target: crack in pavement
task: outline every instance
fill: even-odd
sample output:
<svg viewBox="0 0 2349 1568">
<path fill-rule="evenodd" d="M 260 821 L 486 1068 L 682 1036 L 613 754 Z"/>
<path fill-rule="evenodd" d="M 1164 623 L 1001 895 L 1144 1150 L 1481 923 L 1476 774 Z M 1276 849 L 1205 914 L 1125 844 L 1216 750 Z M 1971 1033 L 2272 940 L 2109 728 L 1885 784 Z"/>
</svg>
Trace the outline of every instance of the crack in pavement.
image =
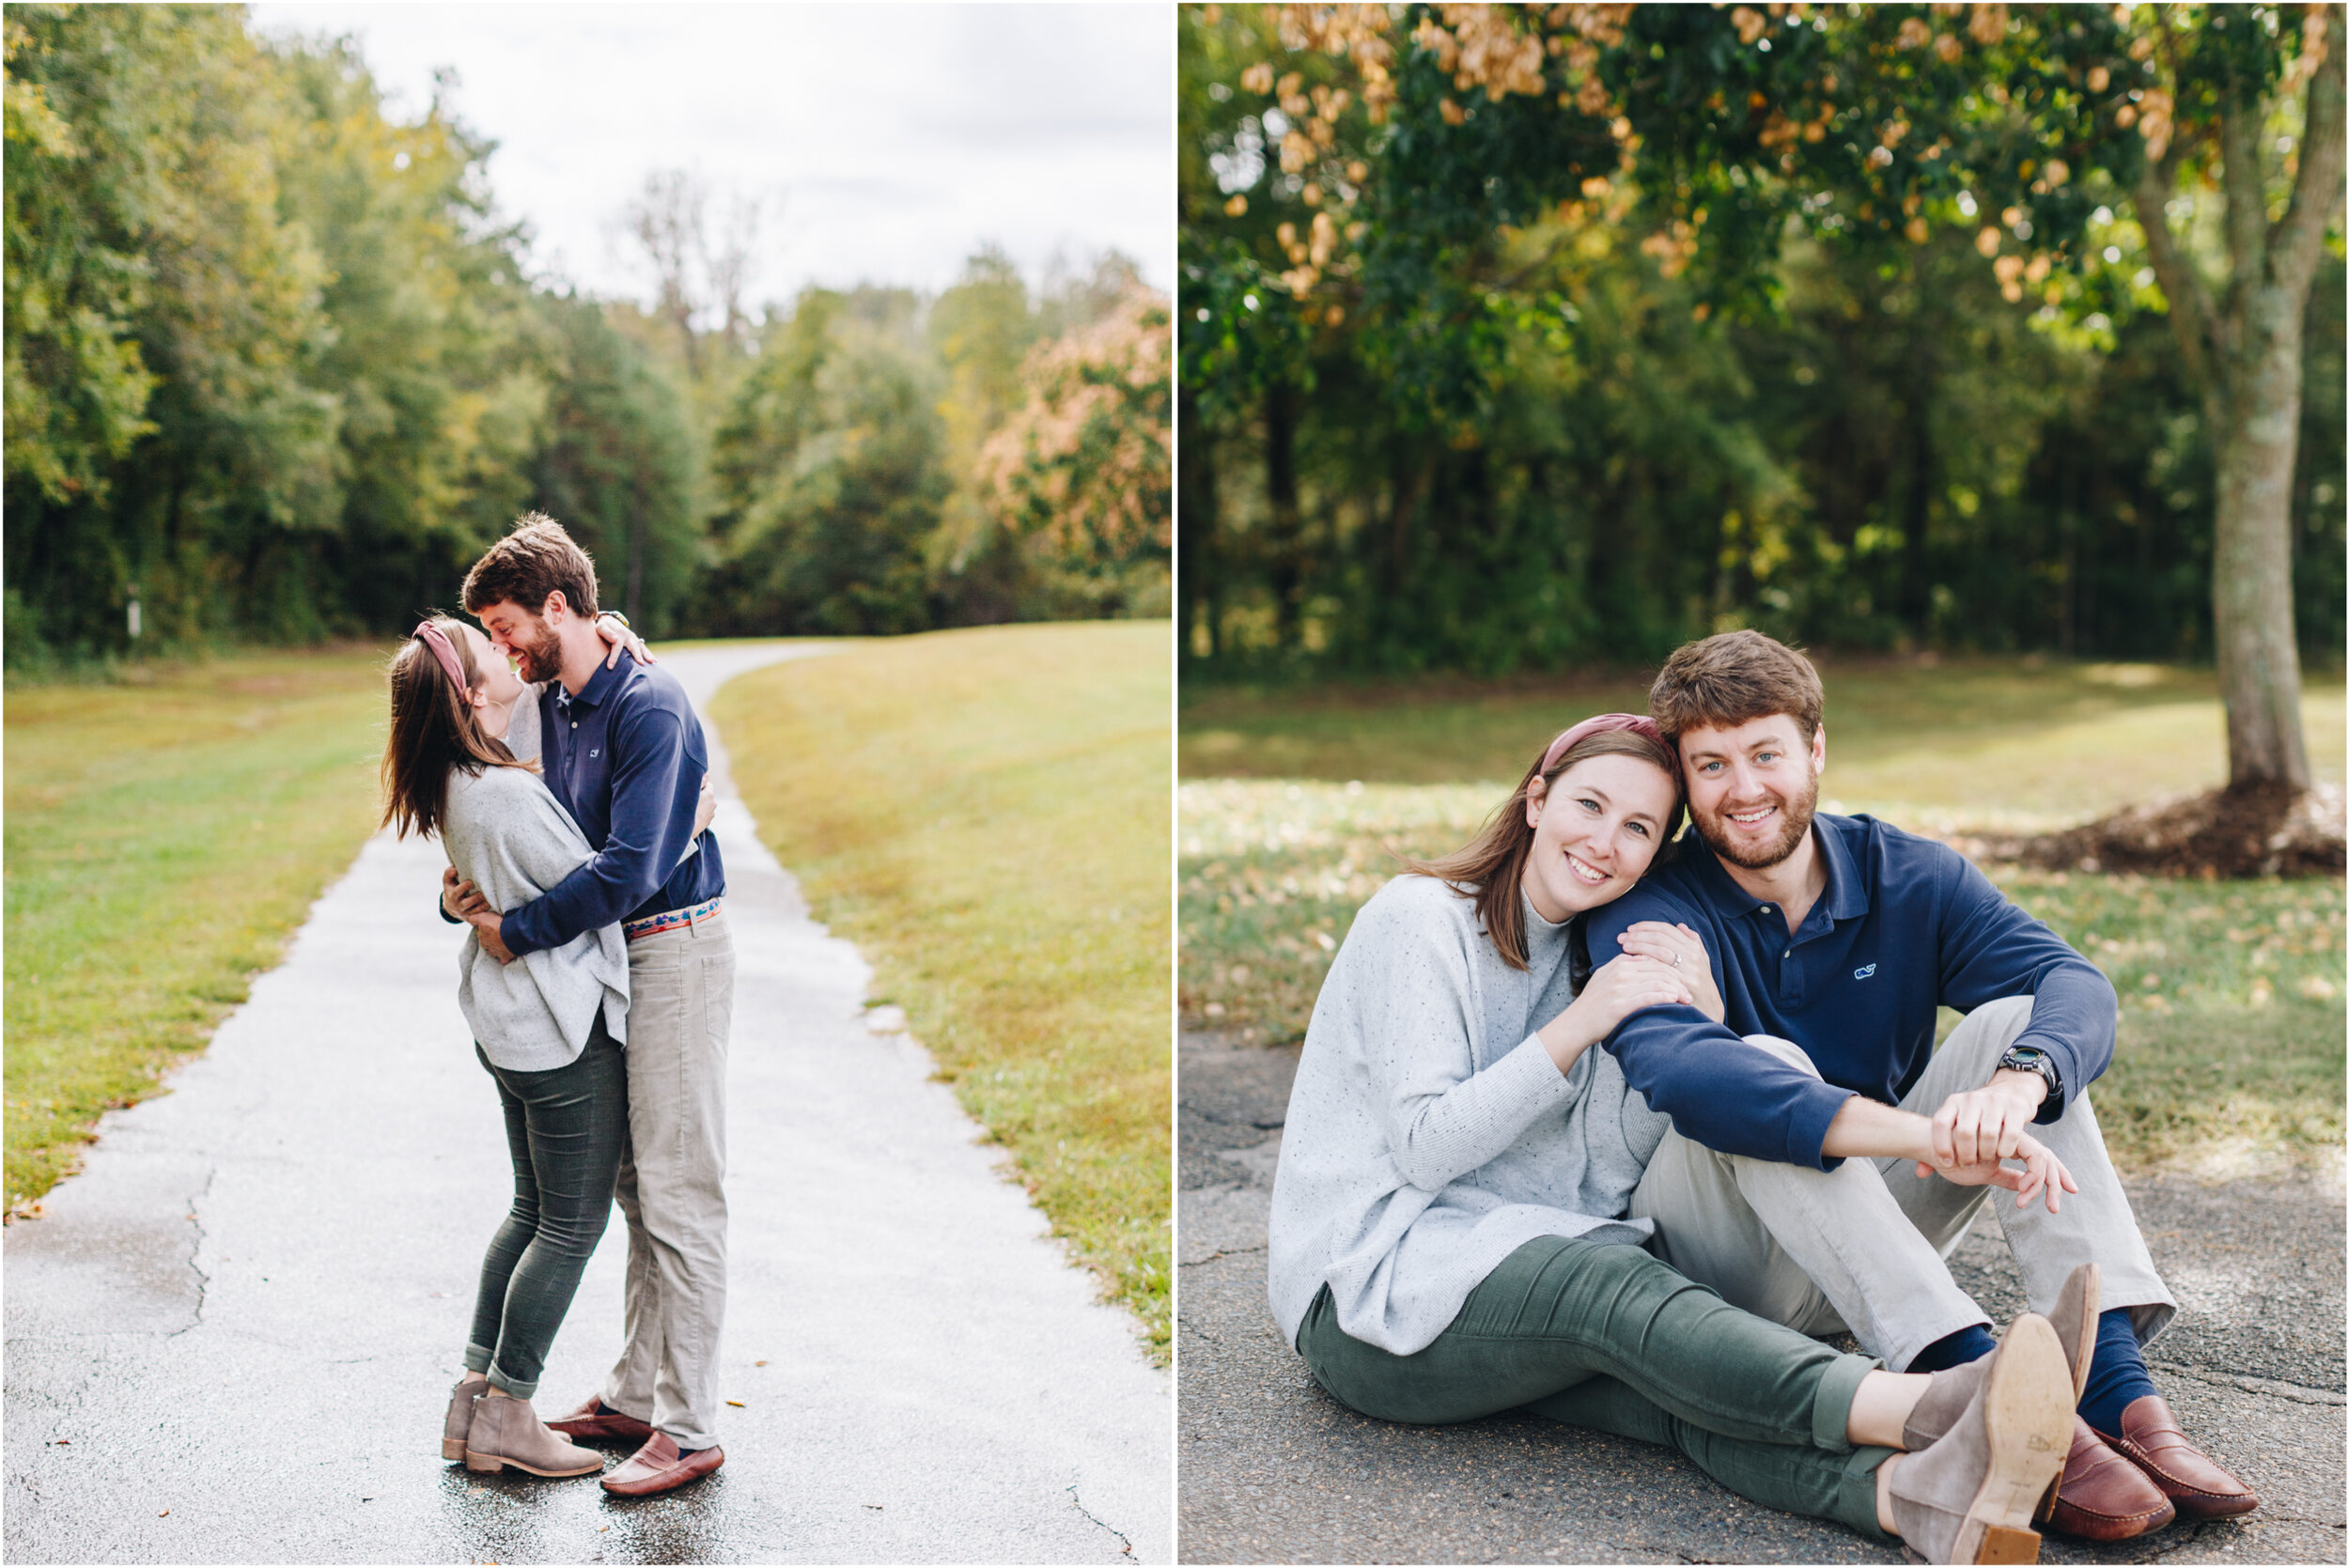
<svg viewBox="0 0 2349 1568">
<path fill-rule="evenodd" d="M 2349 1395 L 2273 1379 L 2200 1368 L 2179 1363 L 2148 1359 L 2149 1368 L 2209 1384 L 2308 1404 L 2336 1406 L 2349 1405 Z"/>
<path fill-rule="evenodd" d="M 1184 1268 L 1197 1267 L 1225 1258 L 1267 1251 L 1268 1244 L 1260 1244 L 1255 1246 L 1220 1250 L 1205 1257 L 1184 1260 L 1177 1266 Z"/>
<path fill-rule="evenodd" d="M 1066 1489 L 1070 1498 L 1073 1506 L 1088 1520 L 1120 1541 L 1122 1555 L 1130 1558 L 1134 1555 L 1131 1541 L 1127 1535 L 1111 1526 L 1085 1507 L 1078 1495 L 1078 1483 L 1072 1481 Z"/>
<path fill-rule="evenodd" d="M 176 1337 L 203 1325 L 210 1281 L 197 1262 L 207 1235 L 201 1217 L 201 1203 L 210 1197 L 218 1178 L 220 1167 L 216 1162 L 208 1169 L 203 1188 L 188 1199 L 187 1214 L 194 1232 L 194 1238 L 186 1259 L 187 1266 L 197 1280 L 196 1301 L 190 1322 L 179 1328 L 168 1331 L 163 1337 Z"/>
</svg>

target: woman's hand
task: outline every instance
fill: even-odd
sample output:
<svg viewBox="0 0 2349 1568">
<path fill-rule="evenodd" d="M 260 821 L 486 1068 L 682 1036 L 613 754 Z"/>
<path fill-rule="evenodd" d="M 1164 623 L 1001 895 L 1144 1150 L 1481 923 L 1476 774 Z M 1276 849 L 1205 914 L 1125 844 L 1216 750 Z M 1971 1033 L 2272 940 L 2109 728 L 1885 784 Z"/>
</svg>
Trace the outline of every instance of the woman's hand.
<svg viewBox="0 0 2349 1568">
<path fill-rule="evenodd" d="M 599 613 L 593 625 L 598 636 L 611 645 L 604 663 L 608 669 L 616 666 L 622 652 L 627 651 L 640 663 L 648 665 L 657 661 L 643 640 L 621 619 L 610 612 Z"/>
<path fill-rule="evenodd" d="M 1606 1038 L 1628 1015 L 1648 1007 L 1689 1003 L 1690 989 L 1679 970 L 1644 955 L 1626 955 L 1597 968 L 1574 1001 L 1538 1032 L 1562 1074 L 1569 1070 L 1585 1050 Z"/>
<path fill-rule="evenodd" d="M 2077 1182 L 2060 1159 L 2034 1137 L 2018 1135 L 2011 1158 L 2022 1161 L 2023 1170 L 2013 1170 L 2000 1163 L 1996 1147 L 1980 1150 L 1983 1157 L 1969 1163 L 1941 1163 L 1919 1159 L 1916 1166 L 1920 1180 L 1936 1174 L 1959 1186 L 1994 1185 L 2017 1193 L 2015 1207 L 2028 1207 L 2033 1197 L 2043 1192 L 2048 1213 L 2060 1213 L 2060 1194 L 2079 1192 Z"/>
<path fill-rule="evenodd" d="M 1725 1021 L 1725 1007 L 1714 980 L 1706 950 L 1700 936 L 1685 924 L 1669 924 L 1653 921 L 1637 922 L 1616 939 L 1625 954 L 1647 957 L 1676 969 L 1689 989 L 1691 1003 L 1718 1024 Z"/>
<path fill-rule="evenodd" d="M 469 920 L 473 914 L 489 908 L 488 902 L 472 881 L 461 878 L 454 866 L 444 867 L 443 880 L 442 908 L 451 919 L 461 922 Z"/>
<path fill-rule="evenodd" d="M 693 828 L 693 836 L 695 840 L 708 829 L 714 818 L 717 807 L 717 800 L 708 775 L 706 773 L 701 784 Z"/>
</svg>

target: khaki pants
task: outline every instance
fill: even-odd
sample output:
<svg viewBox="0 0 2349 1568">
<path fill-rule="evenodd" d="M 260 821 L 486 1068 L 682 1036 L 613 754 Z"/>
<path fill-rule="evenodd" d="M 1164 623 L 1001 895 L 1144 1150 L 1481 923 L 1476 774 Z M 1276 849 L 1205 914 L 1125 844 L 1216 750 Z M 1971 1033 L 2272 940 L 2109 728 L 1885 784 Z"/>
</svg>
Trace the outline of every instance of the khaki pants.
<svg viewBox="0 0 2349 1568">
<path fill-rule="evenodd" d="M 2074 1265 L 2100 1264 L 2102 1309 L 2131 1308 L 2139 1340 L 2148 1342 L 2174 1317 L 2177 1306 L 2156 1271 L 2109 1160 L 2089 1098 L 2082 1093 L 2057 1122 L 2030 1129 L 2063 1162 L 2082 1189 L 2050 1216 L 2041 1197 L 2019 1212 L 2006 1190 L 1918 1177 L 1910 1160 L 1851 1158 L 1830 1172 L 1714 1151 L 1668 1131 L 1631 1201 L 1630 1214 L 1656 1221 L 1657 1252 L 1684 1273 L 1750 1312 L 1816 1336 L 1849 1328 L 1863 1348 L 1897 1372 L 1928 1343 L 1989 1318 L 1954 1282 L 1944 1261 L 1994 1196 L 2032 1310 L 2046 1312 Z M 1977 1009 L 1950 1035 L 1900 1107 L 1929 1116 L 1952 1094 L 1984 1085 L 2004 1050 L 2029 1025 L 2031 999 L 2001 999 Z M 1747 1042 L 1816 1076 L 1809 1058 L 1789 1042 L 1757 1034 Z"/>
<path fill-rule="evenodd" d="M 707 921 L 629 942 L 630 994 L 628 1031 L 629 1148 L 620 1164 L 615 1195 L 629 1231 L 624 1312 L 628 1343 L 600 1396 L 606 1405 L 667 1433 L 684 1449 L 716 1444 L 717 1358 L 725 1305 L 724 1089 L 736 959 L 723 910 Z"/>
</svg>

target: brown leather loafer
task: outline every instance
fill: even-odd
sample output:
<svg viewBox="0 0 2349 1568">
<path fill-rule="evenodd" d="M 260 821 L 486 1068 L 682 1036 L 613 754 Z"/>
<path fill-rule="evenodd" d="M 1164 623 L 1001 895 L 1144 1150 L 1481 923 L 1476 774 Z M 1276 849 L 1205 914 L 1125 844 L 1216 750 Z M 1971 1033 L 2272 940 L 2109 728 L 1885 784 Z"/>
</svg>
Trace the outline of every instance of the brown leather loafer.
<svg viewBox="0 0 2349 1568">
<path fill-rule="evenodd" d="M 2159 1529 L 2173 1520 L 2177 1511 L 2167 1495 L 2135 1466 L 2101 1441 L 2084 1420 L 2075 1415 L 2072 1442 L 2046 1521 L 2049 1528 L 2088 1540 L 2108 1543 L 2129 1539 Z"/>
<path fill-rule="evenodd" d="M 602 1409 L 599 1397 L 591 1395 L 580 1407 L 560 1417 L 548 1420 L 545 1426 L 576 1441 L 622 1441 L 639 1445 L 652 1436 L 654 1430 L 649 1423 L 617 1412 Z"/>
<path fill-rule="evenodd" d="M 631 1457 L 601 1480 L 605 1489 L 616 1495 L 639 1498 L 677 1488 L 714 1471 L 723 1464 L 723 1449 L 715 1445 L 688 1453 L 681 1452 L 671 1436 L 656 1431 Z"/>
<path fill-rule="evenodd" d="M 2123 1410 L 2120 1435 L 2095 1434 L 2110 1448 L 2138 1467 L 2173 1503 L 2178 1513 L 2191 1519 L 2227 1518 L 2248 1513 L 2260 1506 L 2257 1495 L 2220 1467 L 2189 1441 L 2161 1395 L 2141 1396 Z"/>
</svg>

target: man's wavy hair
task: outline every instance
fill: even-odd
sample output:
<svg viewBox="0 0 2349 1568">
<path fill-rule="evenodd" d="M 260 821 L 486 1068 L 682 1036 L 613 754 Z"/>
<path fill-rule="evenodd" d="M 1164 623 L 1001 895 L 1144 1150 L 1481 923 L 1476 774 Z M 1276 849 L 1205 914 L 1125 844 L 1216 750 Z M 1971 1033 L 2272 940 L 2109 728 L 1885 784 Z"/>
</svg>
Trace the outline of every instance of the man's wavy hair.
<svg viewBox="0 0 2349 1568">
<path fill-rule="evenodd" d="M 592 619 L 598 614 L 595 569 L 591 559 L 559 523 L 543 513 L 532 512 L 519 517 L 514 530 L 486 551 L 469 572 L 460 590 L 464 609 L 477 615 L 490 605 L 509 601 L 532 616 L 542 616 L 549 595 L 560 591 L 572 613 Z"/>
<path fill-rule="evenodd" d="M 1801 653 L 1760 632 L 1747 629 L 1719 634 L 1682 645 L 1668 658 L 1652 685 L 1647 709 L 1668 742 L 1677 748 L 1680 737 L 1691 728 L 1732 728 L 1782 712 L 1795 718 L 1808 745 L 1824 722 L 1824 690 L 1816 669 Z"/>
</svg>

